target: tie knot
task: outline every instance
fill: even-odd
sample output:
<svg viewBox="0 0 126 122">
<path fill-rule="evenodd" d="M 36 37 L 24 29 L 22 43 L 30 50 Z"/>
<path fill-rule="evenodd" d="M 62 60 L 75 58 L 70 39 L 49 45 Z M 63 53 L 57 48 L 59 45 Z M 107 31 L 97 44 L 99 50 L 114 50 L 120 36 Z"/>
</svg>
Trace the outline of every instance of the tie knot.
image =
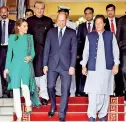
<svg viewBox="0 0 126 122">
<path fill-rule="evenodd" d="M 113 19 L 111 19 L 111 22 L 113 22 Z"/>
<path fill-rule="evenodd" d="M 62 32 L 62 28 L 61 27 L 60 32 Z"/>
<path fill-rule="evenodd" d="M 88 25 L 92 24 L 90 23 L 89 21 Z"/>
</svg>

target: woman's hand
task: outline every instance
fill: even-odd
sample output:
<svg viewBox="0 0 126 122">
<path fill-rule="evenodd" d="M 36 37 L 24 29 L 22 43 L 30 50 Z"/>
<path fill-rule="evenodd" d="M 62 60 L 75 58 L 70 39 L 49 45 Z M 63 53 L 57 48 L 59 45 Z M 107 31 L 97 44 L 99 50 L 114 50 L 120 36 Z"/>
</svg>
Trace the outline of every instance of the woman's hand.
<svg viewBox="0 0 126 122">
<path fill-rule="evenodd" d="M 43 69 L 44 74 L 47 75 L 48 69 L 48 67 L 46 66 L 44 66 Z"/>
<path fill-rule="evenodd" d="M 8 73 L 9 75 L 9 70 L 7 69 L 5 69 L 4 72 L 4 78 L 7 78 Z"/>
<path fill-rule="evenodd" d="M 26 56 L 24 59 L 24 61 L 28 63 L 29 62 L 33 59 L 32 58 L 31 56 Z"/>
<path fill-rule="evenodd" d="M 82 74 L 86 76 L 87 76 L 87 68 L 86 67 L 82 67 Z"/>
</svg>

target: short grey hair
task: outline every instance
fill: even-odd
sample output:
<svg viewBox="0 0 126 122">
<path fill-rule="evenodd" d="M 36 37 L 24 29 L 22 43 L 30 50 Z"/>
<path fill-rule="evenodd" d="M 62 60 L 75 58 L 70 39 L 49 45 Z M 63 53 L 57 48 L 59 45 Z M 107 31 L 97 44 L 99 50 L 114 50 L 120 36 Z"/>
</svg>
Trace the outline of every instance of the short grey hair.
<svg viewBox="0 0 126 122">
<path fill-rule="evenodd" d="M 34 8 L 36 4 L 44 4 L 44 9 L 45 7 L 45 3 L 40 0 L 37 0 L 34 4 Z"/>
</svg>

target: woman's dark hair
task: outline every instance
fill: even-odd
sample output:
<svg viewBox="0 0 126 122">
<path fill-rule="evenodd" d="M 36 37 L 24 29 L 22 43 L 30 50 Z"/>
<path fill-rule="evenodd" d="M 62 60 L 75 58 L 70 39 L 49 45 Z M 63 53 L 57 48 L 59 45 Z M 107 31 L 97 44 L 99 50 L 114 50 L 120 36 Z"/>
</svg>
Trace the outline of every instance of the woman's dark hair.
<svg viewBox="0 0 126 122">
<path fill-rule="evenodd" d="M 16 37 L 16 41 L 18 38 L 19 31 L 18 27 L 22 25 L 21 24 L 24 22 L 27 22 L 25 19 L 21 18 L 19 19 L 15 22 L 14 31 L 14 32 L 17 36 Z"/>
<path fill-rule="evenodd" d="M 105 19 L 104 15 L 96 15 L 95 19 L 94 20 L 95 23 L 97 19 L 102 19 L 105 24 Z"/>
</svg>

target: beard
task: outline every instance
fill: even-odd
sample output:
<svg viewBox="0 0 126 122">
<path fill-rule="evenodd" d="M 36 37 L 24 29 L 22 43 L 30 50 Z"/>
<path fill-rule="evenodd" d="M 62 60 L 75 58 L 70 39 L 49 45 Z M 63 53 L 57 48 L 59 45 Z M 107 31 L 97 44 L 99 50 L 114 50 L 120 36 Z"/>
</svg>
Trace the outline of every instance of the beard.
<svg viewBox="0 0 126 122">
<path fill-rule="evenodd" d="M 3 19 L 5 19 L 9 16 L 5 15 L 1 15 L 2 20 Z"/>
</svg>

